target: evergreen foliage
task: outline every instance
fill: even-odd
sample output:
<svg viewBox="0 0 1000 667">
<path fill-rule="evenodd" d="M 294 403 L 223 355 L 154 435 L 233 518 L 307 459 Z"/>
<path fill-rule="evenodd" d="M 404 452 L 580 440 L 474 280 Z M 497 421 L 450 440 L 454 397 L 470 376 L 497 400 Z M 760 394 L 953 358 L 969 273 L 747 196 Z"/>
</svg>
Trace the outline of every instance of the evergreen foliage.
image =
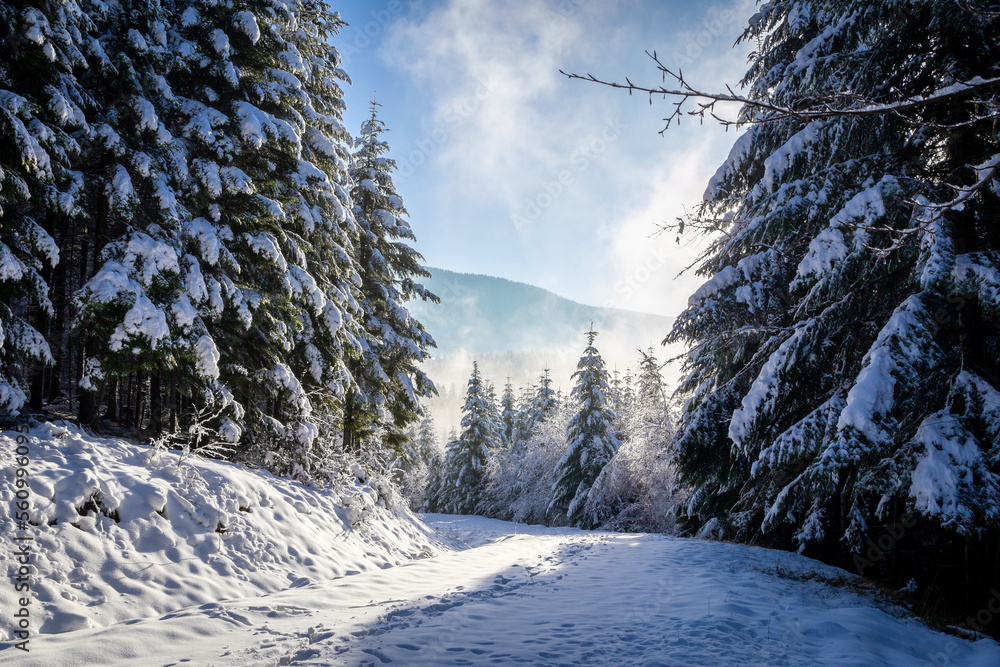
<svg viewBox="0 0 1000 667">
<path fill-rule="evenodd" d="M 471 514 L 477 511 L 482 498 L 487 464 L 491 450 L 496 448 L 496 434 L 494 430 L 496 408 L 489 400 L 487 385 L 479 371 L 478 364 L 474 363 L 473 372 L 467 386 L 466 400 L 463 409 L 462 430 L 458 439 L 449 450 L 446 465 L 446 483 L 449 495 L 448 510 L 460 514 Z"/>
<path fill-rule="evenodd" d="M 353 211 L 359 234 L 356 251 L 360 279 L 359 300 L 364 333 L 360 357 L 349 364 L 355 384 L 348 393 L 344 410 L 344 447 L 350 452 L 357 440 L 381 427 L 388 445 L 396 445 L 402 428 L 420 416 L 419 398 L 435 394 L 434 385 L 418 365 L 427 358 L 427 349 L 435 345 L 432 338 L 406 308 L 406 302 L 416 299 L 438 303 L 439 299 L 414 280 L 431 275 L 419 264 L 422 258 L 408 243 L 415 241 L 402 200 L 395 191 L 391 175 L 396 163 L 387 157 L 388 145 L 380 136 L 388 130 L 377 114 L 378 104 L 373 100 L 370 116 L 362 128 L 358 148 L 352 158 L 351 178 L 354 185 L 351 194 L 355 204 Z"/>
<path fill-rule="evenodd" d="M 53 347 L 47 337 L 47 324 L 54 311 L 51 290 L 52 268 L 65 259 L 59 251 L 60 221 L 81 216 L 84 209 L 81 177 L 72 170 L 83 149 L 75 135 L 90 130 L 81 108 L 85 95 L 71 73 L 85 64 L 82 36 L 91 24 L 77 2 L 54 3 L 26 2 L 0 4 L 0 410 L 17 415 L 29 398 L 24 376 L 33 366 L 54 364 Z"/>
<path fill-rule="evenodd" d="M 435 299 L 413 279 L 425 275 L 401 201 L 393 188 L 382 125 L 373 112 L 352 155 L 353 140 L 342 124 L 342 82 L 349 81 L 333 43 L 344 23 L 327 3 L 316 0 L 234 3 L 194 0 L 104 3 L 88 0 L 58 0 L 46 3 L 0 3 L 0 354 L 0 412 L 13 415 L 24 408 L 76 412 L 79 422 L 100 430 L 108 420 L 164 443 L 232 456 L 308 480 L 337 447 L 347 397 L 369 412 L 357 434 L 399 447 L 407 427 L 420 416 L 417 400 L 434 388 L 417 366 L 434 342 L 404 306 L 412 298 Z"/>
<path fill-rule="evenodd" d="M 500 431 L 504 447 L 511 447 L 515 441 L 518 427 L 518 417 L 517 402 L 514 394 L 514 390 L 509 377 L 504 386 L 504 392 L 500 402 L 499 411 L 500 409 Z"/>
<path fill-rule="evenodd" d="M 608 372 L 594 342 L 598 334 L 592 328 L 587 334 L 587 346 L 573 376 L 576 382 L 571 395 L 578 410 L 567 426 L 567 449 L 557 465 L 555 482 L 552 487 L 553 497 L 548 510 L 555 514 L 565 515 L 570 525 L 593 526 L 597 518 L 585 515 L 584 511 L 588 493 L 604 466 L 612 459 L 620 444 L 620 436 L 615 425 L 617 417 L 611 409 Z"/>
<path fill-rule="evenodd" d="M 668 339 L 691 344 L 682 391 L 688 396 L 674 443 L 681 482 L 693 492 L 678 516 L 689 532 L 710 525 L 717 534 L 802 549 L 866 570 L 862 556 L 883 527 L 915 515 L 916 524 L 878 569 L 904 580 L 911 575 L 949 591 L 950 582 L 988 588 L 995 578 L 1000 516 L 1000 364 L 1000 242 L 998 213 L 1000 146 L 996 136 L 1000 26 L 987 3 L 812 0 L 762 3 L 743 37 L 758 44 L 743 81 L 749 93 L 739 121 L 750 125 L 710 183 L 696 225 L 720 230 L 698 270 L 710 278 L 692 297 Z"/>
</svg>

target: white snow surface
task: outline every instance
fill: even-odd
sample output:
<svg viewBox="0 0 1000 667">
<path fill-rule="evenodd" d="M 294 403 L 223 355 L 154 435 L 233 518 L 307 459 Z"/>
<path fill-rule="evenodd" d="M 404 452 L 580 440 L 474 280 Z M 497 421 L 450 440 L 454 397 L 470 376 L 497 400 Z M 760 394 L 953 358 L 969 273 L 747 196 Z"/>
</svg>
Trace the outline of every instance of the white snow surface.
<svg viewBox="0 0 1000 667">
<path fill-rule="evenodd" d="M 45 423 L 27 433 L 32 526 L 20 532 L 14 522 L 15 432 L 0 433 L 0 562 L 16 563 L 14 535 L 33 535 L 31 623 L 33 635 L 29 664 L 38 656 L 47 665 L 124 664 L 131 639 L 112 649 L 108 662 L 94 654 L 86 657 L 67 645 L 50 653 L 54 634 L 84 629 L 147 627 L 135 619 L 154 619 L 181 609 L 214 604 L 223 599 L 255 598 L 314 581 L 327 581 L 366 570 L 386 568 L 449 548 L 409 511 L 382 508 L 378 495 L 367 483 L 347 483 L 338 488 L 324 490 L 227 463 L 155 449 L 114 438 L 95 438 L 71 425 Z M 10 613 L 0 615 L 0 665 L 15 663 L 23 651 L 6 648 L 12 628 Z M 0 609 L 13 610 L 19 595 L 10 582 L 0 587 Z M 147 663 L 162 664 L 166 644 L 150 642 Z"/>
<path fill-rule="evenodd" d="M 2 649 L 0 659 L 11 665 L 246 665 L 519 664 L 903 666 L 958 664 L 975 667 L 998 664 L 1000 645 L 990 639 L 971 641 L 933 631 L 901 609 L 852 589 L 853 576 L 799 555 L 753 547 L 658 535 L 605 533 L 522 525 L 470 516 L 425 515 L 426 524 L 439 532 L 439 546 L 449 542 L 455 547 L 385 569 L 364 568 L 282 582 L 280 591 L 184 607 L 167 614 L 154 613 L 135 621 L 36 638 L 30 654 Z M 328 542 L 328 535 L 316 535 L 302 544 L 301 535 L 287 534 L 287 549 L 345 550 L 352 537 Z"/>
</svg>

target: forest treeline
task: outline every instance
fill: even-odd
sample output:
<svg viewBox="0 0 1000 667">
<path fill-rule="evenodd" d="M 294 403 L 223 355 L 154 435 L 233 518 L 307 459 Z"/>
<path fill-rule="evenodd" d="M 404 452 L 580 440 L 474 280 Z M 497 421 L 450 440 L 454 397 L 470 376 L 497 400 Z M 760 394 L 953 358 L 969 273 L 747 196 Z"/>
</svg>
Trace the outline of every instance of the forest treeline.
<svg viewBox="0 0 1000 667">
<path fill-rule="evenodd" d="M 11 416 L 26 409 L 75 418 L 86 427 L 123 426 L 167 444 L 202 448 L 307 479 L 318 460 L 332 452 L 358 453 L 367 439 L 393 447 L 419 412 L 418 400 L 434 390 L 419 365 L 434 341 L 405 308 L 410 299 L 436 299 L 416 281 L 425 276 L 402 201 L 394 189 L 377 103 L 356 137 L 342 125 L 344 72 L 334 43 L 345 22 L 322 0 L 269 0 L 258 2 L 41 0 L 0 5 L 0 411 Z"/>
<path fill-rule="evenodd" d="M 516 522 L 625 530 L 668 532 L 674 529 L 672 510 L 679 497 L 674 486 L 668 444 L 673 433 L 671 401 L 654 350 L 640 351 L 636 372 L 609 372 L 596 346 L 597 331 L 587 333 L 587 344 L 572 379 L 573 387 L 568 395 L 553 389 L 554 379 L 546 368 L 533 385 L 516 389 L 508 378 L 499 397 L 494 382 L 483 376 L 476 362 L 467 385 L 460 433 L 452 432 L 441 452 L 432 415 L 424 418 L 404 446 L 396 477 L 413 510 L 482 515 Z"/>
</svg>

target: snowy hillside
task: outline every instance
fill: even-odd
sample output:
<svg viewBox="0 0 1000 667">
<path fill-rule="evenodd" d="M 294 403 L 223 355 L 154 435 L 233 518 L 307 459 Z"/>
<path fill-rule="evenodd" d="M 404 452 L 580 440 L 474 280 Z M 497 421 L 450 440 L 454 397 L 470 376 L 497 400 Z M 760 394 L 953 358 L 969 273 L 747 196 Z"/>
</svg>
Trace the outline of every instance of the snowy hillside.
<svg viewBox="0 0 1000 667">
<path fill-rule="evenodd" d="M 654 535 L 627 535 L 532 527 L 473 517 L 428 515 L 429 525 L 466 543 L 466 547 L 400 567 L 364 572 L 350 577 L 302 582 L 282 592 L 193 607 L 140 621 L 46 638 L 31 655 L 0 652 L 5 664 L 22 666 L 186 664 L 251 667 L 270 665 L 382 665 L 559 664 L 580 665 L 788 665 L 853 667 L 992 666 L 1000 662 L 1000 645 L 989 639 L 970 641 L 931 630 L 898 607 L 875 599 L 854 585 L 854 576 L 802 556 L 752 547 Z"/>
<path fill-rule="evenodd" d="M 658 345 L 670 329 L 672 318 L 611 308 L 594 307 L 575 302 L 538 287 L 501 278 L 455 272 L 429 267 L 432 277 L 421 281 L 442 300 L 439 305 L 418 301 L 411 303 L 410 309 L 434 336 L 438 347 L 438 356 L 451 354 L 454 348 L 460 347 L 474 354 L 516 352 L 558 352 L 569 346 L 577 353 L 586 332 L 592 321 L 607 346 L 615 346 L 620 338 L 624 347 Z"/>
<path fill-rule="evenodd" d="M 476 360 L 485 377 L 500 387 L 508 377 L 515 387 L 528 387 L 537 384 L 544 369 L 549 368 L 554 389 L 568 392 L 572 385 L 571 377 L 586 344 L 585 333 L 592 325 L 600 333 L 596 343 L 610 371 L 637 370 L 640 357 L 636 348 L 653 348 L 663 361 L 682 353 L 682 346 L 677 345 L 664 349 L 659 345 L 671 327 L 673 318 L 610 308 L 593 307 L 575 302 L 538 287 L 501 278 L 429 268 L 432 278 L 423 281 L 441 300 L 440 304 L 412 301 L 409 308 L 435 338 L 437 350 L 421 365 L 437 386 L 440 395 L 423 401 L 435 418 L 439 436 L 443 442 L 451 428 L 459 429 L 464 388 Z M 669 387 L 675 386 L 679 380 L 679 366 L 668 366 L 663 371 Z"/>
<path fill-rule="evenodd" d="M 264 473 L 194 456 L 182 460 L 176 452 L 164 452 L 116 439 L 92 437 L 70 425 L 44 424 L 27 433 L 28 465 L 15 461 L 15 432 L 0 435 L 0 531 L 5 536 L 32 537 L 31 593 L 35 596 L 30 608 L 32 630 L 31 651 L 48 641 L 44 635 L 101 627 L 237 597 L 257 596 L 372 569 L 386 568 L 439 553 L 447 547 L 413 515 L 380 497 L 378 482 L 366 483 L 346 477 L 324 491 Z M 18 596 L 13 585 L 0 586 L 0 646 L 12 639 L 12 615 Z M 28 469 L 30 518 L 27 526 L 15 522 L 15 480 L 19 466 Z M 0 545 L 0 561 L 13 564 L 20 544 L 5 538 Z"/>
</svg>

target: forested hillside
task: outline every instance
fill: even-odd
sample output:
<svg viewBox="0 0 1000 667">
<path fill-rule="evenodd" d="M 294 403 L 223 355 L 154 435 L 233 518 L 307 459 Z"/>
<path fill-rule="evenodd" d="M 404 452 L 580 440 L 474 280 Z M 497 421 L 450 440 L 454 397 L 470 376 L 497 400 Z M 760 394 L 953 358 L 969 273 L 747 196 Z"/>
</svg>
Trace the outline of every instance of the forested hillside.
<svg viewBox="0 0 1000 667">
<path fill-rule="evenodd" d="M 367 438 L 392 443 L 419 412 L 418 401 L 434 388 L 418 366 L 434 340 L 404 307 L 409 300 L 435 298 L 418 283 L 425 276 L 402 201 L 395 191 L 377 103 L 355 137 L 342 123 L 342 83 L 350 81 L 333 43 L 345 23 L 326 3 L 307 0 L 232 4 L 192 0 L 112 3 L 68 1 L 2 5 L 0 88 L 3 130 L 0 255 L 0 410 L 11 416 L 26 410 L 76 418 L 82 426 L 121 429 L 179 446 L 197 447 L 306 478 L 322 458 L 341 452 L 356 453 Z"/>
<path fill-rule="evenodd" d="M 672 318 L 611 308 L 596 307 L 578 303 L 541 288 L 501 278 L 463 273 L 428 267 L 431 276 L 425 283 L 440 299 L 440 303 L 414 302 L 410 309 L 435 335 L 438 346 L 435 358 L 446 357 L 458 346 L 475 355 L 518 353 L 556 354 L 569 351 L 575 364 L 579 337 L 592 324 L 600 331 L 607 349 L 612 339 L 615 353 L 627 350 L 630 359 L 636 346 L 644 348 L 660 342 L 672 323 Z"/>
</svg>

